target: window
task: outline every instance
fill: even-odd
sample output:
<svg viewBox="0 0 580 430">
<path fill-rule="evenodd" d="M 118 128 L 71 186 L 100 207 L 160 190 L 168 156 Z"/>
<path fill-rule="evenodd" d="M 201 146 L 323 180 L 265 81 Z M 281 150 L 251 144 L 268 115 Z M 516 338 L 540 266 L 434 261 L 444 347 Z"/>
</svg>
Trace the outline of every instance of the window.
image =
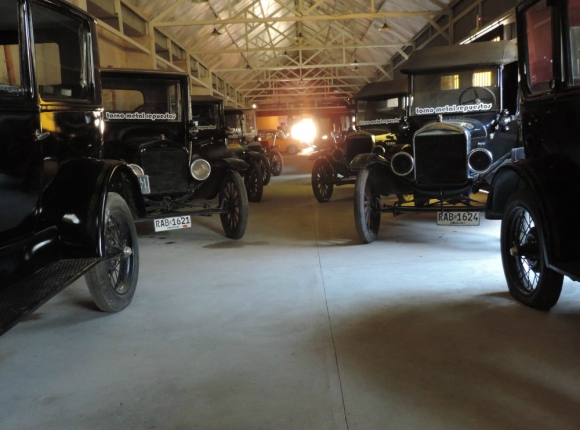
<svg viewBox="0 0 580 430">
<path fill-rule="evenodd" d="M 459 88 L 459 75 L 449 75 L 447 76 L 442 76 L 441 79 L 441 90 L 454 90 Z"/>
<path fill-rule="evenodd" d="M 36 56 L 36 74 L 40 95 L 44 100 L 57 99 L 88 99 L 89 78 L 90 48 L 87 28 L 84 22 L 68 16 L 36 3 L 32 3 L 34 40 Z"/>
<path fill-rule="evenodd" d="M 533 92 L 540 92 L 549 90 L 550 86 L 550 82 L 553 78 L 552 59 L 552 33 L 551 8 L 547 6 L 545 0 L 533 6 L 525 13 L 527 41 L 527 80 L 529 88 Z"/>
<path fill-rule="evenodd" d="M 490 86 L 492 85 L 491 81 L 492 77 L 492 75 L 491 71 L 485 71 L 481 72 L 474 72 L 472 82 L 472 86 L 479 87 L 483 87 Z"/>
<path fill-rule="evenodd" d="M 23 94 L 21 76 L 20 53 L 18 38 L 18 6 L 16 2 L 3 2 L 0 6 L 0 27 L 2 30 L 0 33 L 0 97 L 6 97 L 10 98 L 19 96 Z"/>
<path fill-rule="evenodd" d="M 110 89 L 102 89 L 104 110 L 109 111 L 132 112 L 144 104 L 144 96 L 140 91 L 134 90 Z"/>
<path fill-rule="evenodd" d="M 144 79 L 119 76 L 112 77 L 104 76 L 102 81 L 103 85 L 103 102 L 106 120 L 130 120 L 181 121 L 180 83 L 174 80 L 144 78 Z"/>
<path fill-rule="evenodd" d="M 568 11 L 567 15 L 569 20 L 570 53 L 570 55 L 572 80 L 572 85 L 580 85 L 580 0 L 569 0 L 568 5 Z"/>
</svg>

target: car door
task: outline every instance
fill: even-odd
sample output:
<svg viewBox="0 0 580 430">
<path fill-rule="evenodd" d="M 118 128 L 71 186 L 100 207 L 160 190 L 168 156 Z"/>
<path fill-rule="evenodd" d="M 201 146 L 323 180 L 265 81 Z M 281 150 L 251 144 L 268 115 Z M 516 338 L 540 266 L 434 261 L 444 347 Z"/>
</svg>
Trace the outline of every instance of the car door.
<svg viewBox="0 0 580 430">
<path fill-rule="evenodd" d="M 518 47 L 520 60 L 521 88 L 525 95 L 521 106 L 522 116 L 527 119 L 522 123 L 522 135 L 527 157 L 535 157 L 551 153 L 559 143 L 555 130 L 557 126 L 556 106 L 555 101 L 556 74 L 553 65 L 555 60 L 553 30 L 555 11 L 545 0 L 525 2 L 519 6 L 523 16 L 522 25 L 518 27 L 520 43 Z"/>
<path fill-rule="evenodd" d="M 22 31 L 25 27 L 24 3 L 15 0 L 0 2 L 0 88 L 0 247 L 31 234 L 34 230 L 37 217 L 37 210 L 42 183 L 42 148 L 37 136 L 40 131 L 38 105 L 33 96 L 29 59 L 29 42 Z"/>
</svg>

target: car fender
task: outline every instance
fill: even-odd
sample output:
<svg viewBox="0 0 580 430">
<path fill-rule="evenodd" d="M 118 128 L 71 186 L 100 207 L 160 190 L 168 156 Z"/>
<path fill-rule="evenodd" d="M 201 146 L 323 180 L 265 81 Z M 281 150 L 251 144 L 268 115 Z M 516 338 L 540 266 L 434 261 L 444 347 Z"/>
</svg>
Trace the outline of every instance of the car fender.
<svg viewBox="0 0 580 430">
<path fill-rule="evenodd" d="M 577 245 L 580 240 L 580 224 L 577 219 L 577 213 L 572 209 L 580 197 L 580 192 L 577 188 L 576 180 L 580 175 L 580 167 L 566 158 L 555 155 L 546 156 L 514 162 L 501 167 L 492 182 L 486 205 L 486 219 L 501 219 L 507 202 L 512 194 L 520 188 L 529 188 L 535 200 L 539 218 L 537 227 L 546 239 L 546 260 L 549 266 L 557 270 L 557 264 L 572 261 L 580 261 L 580 249 Z"/>
<path fill-rule="evenodd" d="M 41 203 L 41 214 L 39 224 L 39 231 L 56 225 L 59 232 L 63 258 L 81 258 L 102 257 L 104 250 L 104 217 L 107 192 L 118 192 L 126 201 L 135 217 L 145 216 L 145 207 L 137 177 L 125 163 L 112 160 L 100 160 L 92 158 L 77 158 L 63 164 L 56 175 L 43 191 Z"/>
<path fill-rule="evenodd" d="M 378 154 L 372 153 L 367 153 L 363 154 L 359 154 L 354 157 L 349 166 L 350 169 L 354 171 L 359 171 L 372 164 L 377 164 L 375 163 L 383 164 L 390 167 L 388 161 L 382 156 Z"/>
<path fill-rule="evenodd" d="M 210 200 L 216 197 L 219 192 L 219 190 L 226 173 L 231 170 L 236 171 L 243 175 L 244 172 L 249 168 L 249 164 L 244 160 L 236 158 L 225 158 L 214 160 L 211 164 L 211 174 L 201 185 L 196 191 L 195 198 L 202 198 Z"/>
</svg>

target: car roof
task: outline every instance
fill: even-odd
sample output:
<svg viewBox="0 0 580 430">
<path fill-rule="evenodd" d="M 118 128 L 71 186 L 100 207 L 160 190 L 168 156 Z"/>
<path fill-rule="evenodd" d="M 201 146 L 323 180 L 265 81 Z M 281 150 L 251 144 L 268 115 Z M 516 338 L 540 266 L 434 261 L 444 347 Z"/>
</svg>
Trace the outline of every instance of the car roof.
<svg viewBox="0 0 580 430">
<path fill-rule="evenodd" d="M 365 99 L 378 99 L 383 98 L 386 96 L 393 96 L 401 94 L 408 94 L 408 79 L 399 79 L 397 80 L 376 82 L 370 83 L 361 89 L 361 91 L 353 96 L 354 100 Z"/>
<path fill-rule="evenodd" d="M 517 61 L 517 47 L 515 43 L 511 41 L 498 41 L 496 42 L 479 42 L 463 45 L 455 45 L 427 48 L 415 51 L 410 55 L 408 60 L 401 66 L 401 72 L 407 74 L 413 74 L 423 72 L 436 71 L 448 69 L 457 69 L 481 66 L 500 65 L 504 65 Z"/>
</svg>

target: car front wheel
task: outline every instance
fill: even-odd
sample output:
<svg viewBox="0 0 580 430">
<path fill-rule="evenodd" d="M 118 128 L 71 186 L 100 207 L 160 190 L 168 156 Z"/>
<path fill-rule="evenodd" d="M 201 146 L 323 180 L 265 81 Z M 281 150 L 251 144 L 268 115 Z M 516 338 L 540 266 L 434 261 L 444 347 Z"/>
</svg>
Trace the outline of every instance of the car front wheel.
<svg viewBox="0 0 580 430">
<path fill-rule="evenodd" d="M 363 243 L 367 244 L 373 242 L 377 237 L 381 220 L 381 216 L 380 209 L 381 205 L 380 194 L 377 187 L 376 178 L 373 171 L 368 168 L 359 172 L 355 183 L 354 210 L 355 223 L 358 235 Z"/>
<path fill-rule="evenodd" d="M 245 233 L 248 221 L 248 198 L 243 179 L 237 171 L 228 171 L 222 182 L 219 195 L 220 206 L 226 211 L 220 215 L 223 228 L 226 236 L 232 239 L 241 239 Z"/>
<path fill-rule="evenodd" d="M 106 200 L 104 226 L 104 254 L 102 260 L 84 275 L 91 295 L 97 307 L 104 312 L 117 312 L 126 308 L 131 302 L 136 289 L 139 269 L 139 253 L 136 229 L 131 212 L 123 198 L 118 193 L 108 193 Z"/>
<path fill-rule="evenodd" d="M 314 163 L 312 172 L 311 183 L 314 195 L 318 202 L 324 203 L 329 201 L 333 193 L 334 170 L 328 161 L 323 158 L 319 158 Z"/>
<path fill-rule="evenodd" d="M 276 150 L 273 150 L 270 155 L 270 162 L 273 176 L 278 176 L 282 173 L 284 164 L 283 159 L 283 158 L 280 152 Z"/>
<path fill-rule="evenodd" d="M 501 252 L 504 271 L 510 293 L 515 299 L 528 306 L 539 309 L 548 309 L 554 306 L 558 300 L 561 292 L 563 281 L 563 276 L 547 267 L 545 259 L 545 238 L 539 225 L 539 218 L 534 200 L 528 189 L 523 189 L 515 192 L 508 201 L 501 224 Z"/>
</svg>

